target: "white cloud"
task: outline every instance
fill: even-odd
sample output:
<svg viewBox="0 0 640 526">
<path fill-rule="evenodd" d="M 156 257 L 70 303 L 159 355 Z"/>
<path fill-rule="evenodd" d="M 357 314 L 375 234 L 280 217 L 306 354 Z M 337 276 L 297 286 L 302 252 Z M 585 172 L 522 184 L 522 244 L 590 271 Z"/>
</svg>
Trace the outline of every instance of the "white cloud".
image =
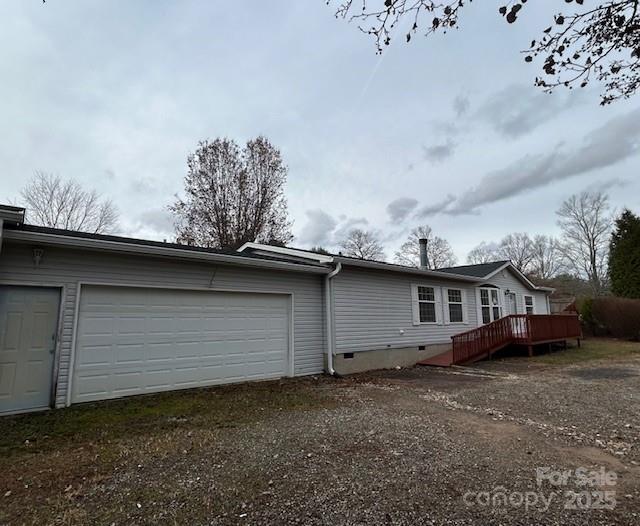
<svg viewBox="0 0 640 526">
<path fill-rule="evenodd" d="M 302 230 L 299 237 L 302 244 L 307 245 L 324 245 L 331 244 L 331 235 L 337 224 L 337 221 L 327 213 L 320 209 L 306 210 L 307 221 Z"/>
<path fill-rule="evenodd" d="M 588 174 L 598 169 L 602 169 L 616 164 L 638 153 L 640 146 L 640 108 L 611 119 L 603 125 L 585 135 L 580 145 L 572 149 L 563 144 L 559 144 L 551 151 L 534 155 L 526 155 L 504 168 L 489 173 L 482 177 L 479 183 L 456 198 L 450 196 L 444 201 L 425 207 L 418 211 L 418 215 L 424 216 L 442 213 L 453 215 L 463 215 L 477 213 L 480 207 L 519 195 L 531 190 L 543 187 L 555 181 Z"/>
</svg>

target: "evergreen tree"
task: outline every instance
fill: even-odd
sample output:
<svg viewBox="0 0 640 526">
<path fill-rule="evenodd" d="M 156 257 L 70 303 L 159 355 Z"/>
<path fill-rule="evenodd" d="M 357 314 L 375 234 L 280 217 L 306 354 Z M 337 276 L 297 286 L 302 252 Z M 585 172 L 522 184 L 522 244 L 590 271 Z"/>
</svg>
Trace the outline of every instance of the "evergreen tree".
<svg viewBox="0 0 640 526">
<path fill-rule="evenodd" d="M 630 298 L 640 298 L 640 218 L 626 208 L 615 222 L 615 228 L 610 240 L 609 269 L 612 292 L 618 296 Z"/>
</svg>

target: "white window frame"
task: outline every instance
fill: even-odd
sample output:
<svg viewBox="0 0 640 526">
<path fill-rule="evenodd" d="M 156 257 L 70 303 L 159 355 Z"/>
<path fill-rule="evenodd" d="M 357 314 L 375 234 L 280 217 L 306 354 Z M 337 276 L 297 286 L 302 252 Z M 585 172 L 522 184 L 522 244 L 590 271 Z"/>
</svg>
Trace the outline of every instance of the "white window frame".
<svg viewBox="0 0 640 526">
<path fill-rule="evenodd" d="M 489 298 L 490 320 L 489 324 L 503 317 L 504 317 L 504 295 L 502 289 L 496 287 L 482 286 L 476 288 L 477 294 L 477 312 L 478 318 L 477 322 L 478 326 L 485 325 L 482 315 L 482 311 L 483 305 L 481 300 L 482 294 L 481 290 L 486 290 Z M 496 306 L 491 303 L 491 291 L 496 291 L 498 303 Z M 493 312 L 493 307 L 498 307 L 500 315 L 498 319 L 494 319 Z"/>
<path fill-rule="evenodd" d="M 442 325 L 442 291 L 440 287 L 429 284 L 419 283 L 415 283 L 411 285 L 412 306 L 413 324 L 417 326 L 422 325 Z M 433 303 L 435 312 L 435 321 L 424 322 L 420 321 L 420 309 L 419 305 L 421 302 L 426 303 Z M 424 287 L 433 289 L 434 297 L 434 301 L 419 300 L 418 287 Z"/>
<path fill-rule="evenodd" d="M 533 295 L 527 294 L 523 294 L 523 306 L 524 314 L 531 314 L 536 314 L 535 302 L 535 298 Z M 527 312 L 527 298 L 531 298 L 531 313 Z"/>
<path fill-rule="evenodd" d="M 462 288 L 457 288 L 451 287 L 442 289 L 443 301 L 443 307 L 445 324 L 450 324 L 454 325 L 461 324 L 467 324 L 468 322 L 467 304 L 466 295 L 466 290 Z M 449 305 L 451 304 L 456 304 L 461 305 L 462 317 L 462 321 L 450 321 L 450 312 Z M 460 291 L 461 302 L 449 302 L 449 291 Z"/>
</svg>

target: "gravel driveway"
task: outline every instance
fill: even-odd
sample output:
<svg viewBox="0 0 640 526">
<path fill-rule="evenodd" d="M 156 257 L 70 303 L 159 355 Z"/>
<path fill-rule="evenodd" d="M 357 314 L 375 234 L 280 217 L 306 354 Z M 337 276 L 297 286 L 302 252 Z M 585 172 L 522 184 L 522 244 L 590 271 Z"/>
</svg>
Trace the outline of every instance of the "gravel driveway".
<svg viewBox="0 0 640 526">
<path fill-rule="evenodd" d="M 640 359 L 632 355 L 615 361 L 552 365 L 521 358 L 487 362 L 468 368 L 418 368 L 370 373 L 341 379 L 315 378 L 177 393 L 0 420 L 0 524 L 583 524 L 640 524 Z M 577 485 L 576 468 L 616 475 L 615 484 Z M 536 468 L 569 473 L 566 485 L 536 484 Z M 615 509 L 599 509 L 604 491 L 615 491 Z M 586 509 L 566 510 L 565 503 Z"/>
</svg>

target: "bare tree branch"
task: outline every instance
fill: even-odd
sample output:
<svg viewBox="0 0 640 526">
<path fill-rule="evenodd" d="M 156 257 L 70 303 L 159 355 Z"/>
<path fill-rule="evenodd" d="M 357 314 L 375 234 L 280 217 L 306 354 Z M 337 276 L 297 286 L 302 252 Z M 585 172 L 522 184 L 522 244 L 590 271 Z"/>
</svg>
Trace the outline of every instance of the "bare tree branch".
<svg viewBox="0 0 640 526">
<path fill-rule="evenodd" d="M 552 237 L 541 235 L 536 235 L 533 240 L 531 267 L 531 274 L 536 278 L 543 280 L 548 280 L 557 276 L 564 268 L 563 258 L 560 245 L 558 241 Z"/>
<path fill-rule="evenodd" d="M 383 261 L 385 258 L 384 250 L 375 233 L 370 231 L 364 231 L 360 229 L 352 229 L 347 236 L 340 244 L 343 255 L 362 259 Z"/>
<path fill-rule="evenodd" d="M 562 241 L 561 248 L 567 266 L 573 270 L 575 274 L 588 280 L 594 294 L 599 295 L 604 293 L 606 289 L 607 262 L 609 237 L 612 225 L 612 221 L 608 212 L 609 208 L 608 196 L 601 192 L 584 192 L 578 195 L 574 195 L 565 201 L 556 213 L 558 217 L 558 223 L 562 230 Z"/>
<path fill-rule="evenodd" d="M 533 242 L 527 233 L 513 233 L 504 237 L 500 242 L 497 253 L 500 259 L 510 260 L 517 269 L 526 274 L 531 270 L 531 266 L 534 256 L 534 249 Z"/>
<path fill-rule="evenodd" d="M 493 243 L 487 243 L 483 241 L 468 253 L 467 258 L 467 264 L 484 264 L 499 260 L 501 258 L 498 254 L 498 246 Z"/>
<path fill-rule="evenodd" d="M 176 219 L 177 240 L 181 243 L 202 246 L 234 249 L 249 241 L 254 241 L 284 245 L 293 239 L 290 229 L 291 223 L 288 219 L 287 203 L 284 194 L 287 171 L 279 151 L 264 136 L 248 141 L 242 150 L 232 139 L 220 138 L 210 141 L 201 141 L 195 152 L 188 157 L 188 172 L 185 178 L 185 200 L 178 198 L 170 208 Z"/>
<path fill-rule="evenodd" d="M 118 211 L 110 200 L 102 200 L 97 192 L 84 190 L 78 183 L 72 180 L 63 180 L 58 176 L 42 172 L 37 173 L 21 191 L 21 196 L 27 210 L 27 219 L 34 224 L 56 228 L 95 233 L 111 233 L 117 231 L 118 219 Z"/>
<path fill-rule="evenodd" d="M 543 75 L 535 78 L 535 84 L 548 92 L 559 86 L 571 88 L 575 85 L 584 87 L 594 78 L 605 87 L 600 101 L 604 105 L 619 99 L 633 96 L 640 86 L 640 15 L 638 9 L 640 0 L 610 0 L 601 2 L 595 7 L 582 7 L 585 0 L 565 0 L 562 12 L 553 12 L 551 25 L 543 31 L 541 37 L 531 41 L 529 48 L 524 51 L 526 62 L 532 62 L 537 57 L 541 58 Z M 356 22 L 360 30 L 374 38 L 377 50 L 380 54 L 390 43 L 395 33 L 401 31 L 408 43 L 419 30 L 426 34 L 457 28 L 461 11 L 470 0 L 445 1 L 423 0 L 339 0 L 336 10 L 336 17 Z M 516 22 L 527 0 L 501 0 L 507 3 L 497 9 L 509 24 Z"/>
<path fill-rule="evenodd" d="M 458 261 L 448 241 L 435 235 L 430 227 L 426 225 L 413 228 L 406 242 L 402 244 L 400 248 L 395 254 L 395 262 L 402 265 L 414 267 L 420 267 L 420 262 L 419 239 L 423 238 L 428 240 L 427 247 L 428 262 L 430 269 L 436 269 L 454 266 Z"/>
</svg>

